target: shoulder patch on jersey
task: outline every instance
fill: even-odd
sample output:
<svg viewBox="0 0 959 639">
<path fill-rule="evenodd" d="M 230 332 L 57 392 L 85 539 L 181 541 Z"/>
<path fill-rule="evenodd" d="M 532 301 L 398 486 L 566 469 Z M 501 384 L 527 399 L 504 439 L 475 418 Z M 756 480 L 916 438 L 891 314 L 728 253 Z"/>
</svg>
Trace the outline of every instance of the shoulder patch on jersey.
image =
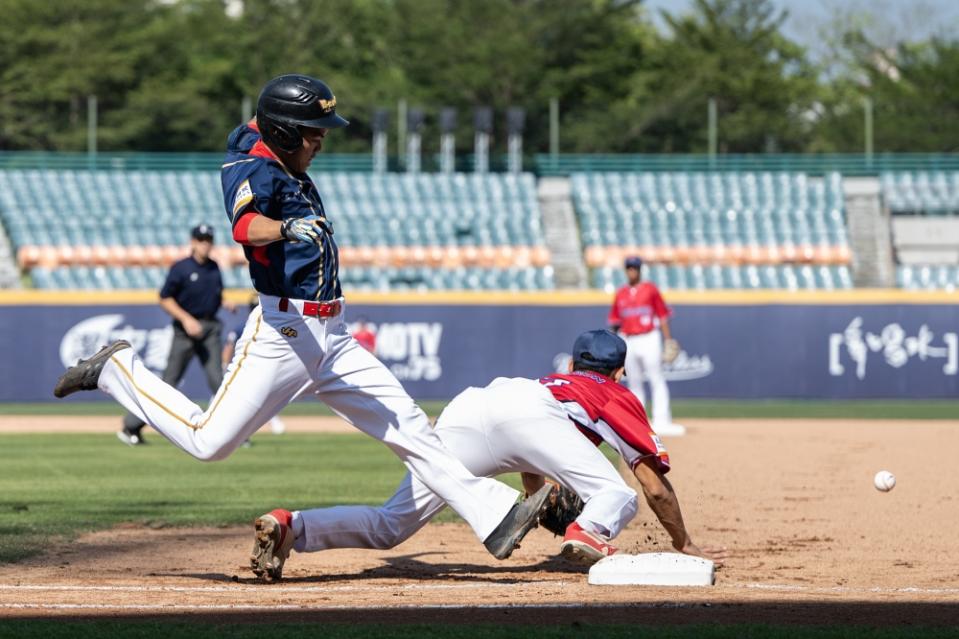
<svg viewBox="0 0 959 639">
<path fill-rule="evenodd" d="M 232 208 L 232 217 L 234 220 L 239 212 L 248 204 L 253 200 L 253 193 L 248 179 L 242 182 L 238 188 L 235 195 Z"/>
<path fill-rule="evenodd" d="M 654 431 L 650 430 L 649 433 L 651 439 L 655 445 L 657 450 L 657 455 L 661 455 L 666 454 L 667 450 L 660 438 Z"/>
</svg>

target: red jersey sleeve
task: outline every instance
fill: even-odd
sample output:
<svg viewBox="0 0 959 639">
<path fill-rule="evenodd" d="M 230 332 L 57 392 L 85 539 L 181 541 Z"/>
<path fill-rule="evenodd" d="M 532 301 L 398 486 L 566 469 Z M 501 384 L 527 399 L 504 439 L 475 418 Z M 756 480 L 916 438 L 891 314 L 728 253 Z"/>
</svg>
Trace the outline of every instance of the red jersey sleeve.
<svg viewBox="0 0 959 639">
<path fill-rule="evenodd" d="M 658 288 L 654 285 L 650 284 L 652 288 L 651 303 L 654 315 L 659 318 L 669 317 L 672 313 L 671 309 L 666 304 Z"/>
<path fill-rule="evenodd" d="M 562 403 L 568 415 L 586 437 L 596 445 L 605 441 L 621 455 L 630 467 L 634 468 L 643 459 L 654 458 L 661 472 L 668 472 L 670 466 L 667 450 L 651 429 L 645 410 L 632 392 L 609 378 L 588 372 L 575 372 L 570 374 L 554 374 L 540 379 L 558 401 Z"/>
<path fill-rule="evenodd" d="M 656 436 L 649 423 L 645 410 L 633 393 L 619 385 L 623 392 L 618 392 L 601 408 L 600 417 L 613 431 L 622 444 L 620 452 L 632 470 L 645 458 L 654 458 L 661 472 L 668 472 L 670 468 L 668 452 L 657 435 Z"/>
</svg>

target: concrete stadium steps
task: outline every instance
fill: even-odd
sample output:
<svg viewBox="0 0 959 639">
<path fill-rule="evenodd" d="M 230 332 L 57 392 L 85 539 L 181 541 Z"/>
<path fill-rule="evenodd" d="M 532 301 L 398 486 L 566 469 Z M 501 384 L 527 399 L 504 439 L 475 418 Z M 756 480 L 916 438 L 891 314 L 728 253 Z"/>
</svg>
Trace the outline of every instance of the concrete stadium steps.
<svg viewBox="0 0 959 639">
<path fill-rule="evenodd" d="M 540 209 L 542 213 L 546 244 L 552 256 L 552 260 L 557 286 L 561 288 L 584 288 L 588 286 L 587 271 L 583 261 L 583 254 L 580 232 L 571 198 L 571 188 L 569 180 L 565 178 L 544 178 L 539 181 L 537 192 Z"/>
<path fill-rule="evenodd" d="M 895 285 L 895 278 L 890 223 L 888 212 L 881 204 L 879 181 L 874 178 L 850 178 L 843 182 L 850 241 L 853 258 L 854 284 L 858 287 L 890 287 Z"/>
</svg>

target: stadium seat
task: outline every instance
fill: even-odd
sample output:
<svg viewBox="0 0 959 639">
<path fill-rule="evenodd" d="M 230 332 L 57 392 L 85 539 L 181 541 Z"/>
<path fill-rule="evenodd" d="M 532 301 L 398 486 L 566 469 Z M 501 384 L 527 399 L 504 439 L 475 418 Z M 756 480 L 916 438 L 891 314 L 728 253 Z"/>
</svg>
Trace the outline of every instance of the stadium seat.
<svg viewBox="0 0 959 639">
<path fill-rule="evenodd" d="M 900 171 L 881 173 L 880 178 L 880 188 L 886 206 L 895 214 L 934 215 L 959 215 L 959 171 Z"/>
<path fill-rule="evenodd" d="M 843 207 L 842 178 L 834 172 L 815 179 L 802 174 L 728 171 L 680 173 L 575 173 L 570 177 L 573 204 L 581 225 L 585 264 L 594 269 L 617 264 L 620 251 L 640 252 L 647 261 L 679 265 L 718 265 L 800 263 L 823 265 L 849 264 L 850 259 Z M 695 268 L 691 271 L 670 271 L 669 286 L 707 287 L 732 283 L 714 273 Z M 754 269 L 741 283 L 752 288 L 780 281 L 776 270 Z M 818 281 L 828 287 L 833 280 L 822 277 Z M 594 281 L 608 283 L 602 276 Z"/>
<path fill-rule="evenodd" d="M 529 174 L 387 174 L 323 172 L 314 177 L 336 227 L 345 264 L 377 265 L 388 269 L 384 277 L 367 277 L 360 284 L 381 289 L 395 279 L 399 287 L 416 288 L 452 285 L 479 288 L 498 283 L 509 288 L 552 288 L 552 277 L 546 275 L 552 258 L 546 249 L 534 178 Z M 185 255 L 189 228 L 202 221 L 214 225 L 216 237 L 215 258 L 224 270 L 247 263 L 241 248 L 232 243 L 230 223 L 223 213 L 219 172 L 182 170 L 102 170 L 0 169 L 0 220 L 9 230 L 22 269 L 45 268 L 36 279 L 46 287 L 155 286 L 153 270 L 113 272 L 112 267 L 143 269 L 166 266 Z M 439 275 L 440 269 L 455 269 L 464 264 L 491 269 L 448 278 Z M 426 268 L 416 277 L 396 277 L 391 269 Z M 97 210 L 97 217 L 80 220 L 64 213 L 80 210 Z M 248 287 L 248 276 L 238 279 L 231 270 L 227 283 Z"/>
</svg>

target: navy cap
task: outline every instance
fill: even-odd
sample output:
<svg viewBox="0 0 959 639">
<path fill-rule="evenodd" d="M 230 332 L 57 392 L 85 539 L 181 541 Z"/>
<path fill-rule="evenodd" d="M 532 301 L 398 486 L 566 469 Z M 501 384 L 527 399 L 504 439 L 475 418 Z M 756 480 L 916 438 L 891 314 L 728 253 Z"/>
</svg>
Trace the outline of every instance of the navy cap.
<svg viewBox="0 0 959 639">
<path fill-rule="evenodd" d="M 198 240 L 204 240 L 213 241 L 213 227 L 205 223 L 195 226 L 191 231 L 191 237 Z"/>
<path fill-rule="evenodd" d="M 633 268 L 640 269 L 643 263 L 642 259 L 638 256 L 629 256 L 625 260 L 624 268 Z"/>
<path fill-rule="evenodd" d="M 579 335 L 574 343 L 572 355 L 574 362 L 588 367 L 614 369 L 624 366 L 627 350 L 627 346 L 624 340 L 610 330 L 604 329 L 598 329 L 585 332 Z"/>
</svg>

